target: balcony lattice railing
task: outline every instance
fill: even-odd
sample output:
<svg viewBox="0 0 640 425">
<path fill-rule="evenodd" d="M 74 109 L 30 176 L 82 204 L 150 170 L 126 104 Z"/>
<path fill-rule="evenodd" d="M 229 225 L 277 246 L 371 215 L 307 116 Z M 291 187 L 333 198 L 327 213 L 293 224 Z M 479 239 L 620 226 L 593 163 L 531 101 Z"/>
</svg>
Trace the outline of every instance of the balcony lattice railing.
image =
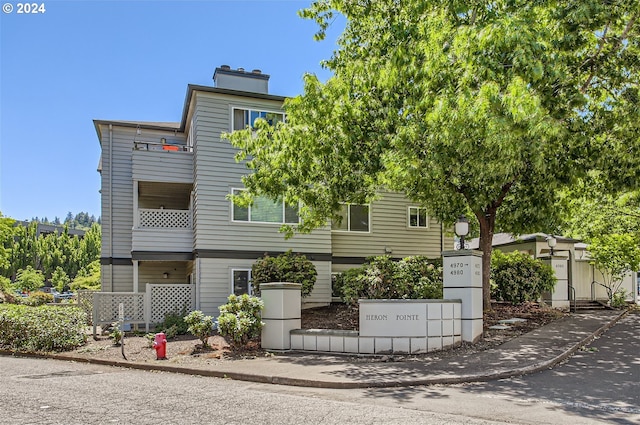
<svg viewBox="0 0 640 425">
<path fill-rule="evenodd" d="M 192 218 L 190 210 L 157 209 L 139 209 L 139 228 L 151 228 L 192 229 Z"/>
</svg>

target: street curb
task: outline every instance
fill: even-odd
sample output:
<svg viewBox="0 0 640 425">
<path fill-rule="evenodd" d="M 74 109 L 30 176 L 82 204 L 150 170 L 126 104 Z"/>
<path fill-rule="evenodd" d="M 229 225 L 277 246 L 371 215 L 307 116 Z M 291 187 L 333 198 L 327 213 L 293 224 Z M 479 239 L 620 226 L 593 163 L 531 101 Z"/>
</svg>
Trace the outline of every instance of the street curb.
<svg viewBox="0 0 640 425">
<path fill-rule="evenodd" d="M 379 388 L 418 386 L 483 382 L 526 375 L 549 369 L 563 361 L 572 355 L 583 346 L 587 345 L 617 323 L 622 318 L 627 315 L 628 311 L 623 311 L 607 323 L 560 354 L 551 359 L 527 366 L 507 370 L 487 371 L 478 374 L 466 375 L 429 377 L 422 379 L 413 379 L 393 381 L 374 381 L 356 382 L 324 381 L 268 375 L 253 374 L 236 372 L 200 369 L 176 366 L 96 359 L 87 358 L 64 354 L 15 352 L 6 350 L 0 350 L 0 355 L 7 355 L 19 357 L 41 358 L 127 368 L 148 371 L 160 371 L 251 382 L 304 387 L 340 389 Z"/>
</svg>

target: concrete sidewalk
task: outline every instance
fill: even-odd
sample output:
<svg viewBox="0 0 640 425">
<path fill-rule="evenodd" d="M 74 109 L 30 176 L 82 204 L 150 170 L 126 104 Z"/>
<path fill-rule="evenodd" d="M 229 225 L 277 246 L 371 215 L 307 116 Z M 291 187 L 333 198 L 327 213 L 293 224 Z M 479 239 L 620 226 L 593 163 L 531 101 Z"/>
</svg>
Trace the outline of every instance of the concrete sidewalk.
<svg viewBox="0 0 640 425">
<path fill-rule="evenodd" d="M 359 358 L 329 354 L 287 353 L 263 358 L 227 361 L 200 367 L 173 365 L 162 362 L 154 363 L 138 363 L 119 361 L 89 360 L 63 354 L 46 357 L 149 370 L 158 370 L 273 384 L 313 387 L 342 388 L 390 387 L 471 382 L 484 381 L 528 374 L 550 368 L 567 358 L 612 326 L 626 313 L 617 311 L 591 311 L 583 313 L 575 313 L 494 348 L 477 353 L 437 359 L 402 361 L 374 361 L 370 358 Z"/>
</svg>

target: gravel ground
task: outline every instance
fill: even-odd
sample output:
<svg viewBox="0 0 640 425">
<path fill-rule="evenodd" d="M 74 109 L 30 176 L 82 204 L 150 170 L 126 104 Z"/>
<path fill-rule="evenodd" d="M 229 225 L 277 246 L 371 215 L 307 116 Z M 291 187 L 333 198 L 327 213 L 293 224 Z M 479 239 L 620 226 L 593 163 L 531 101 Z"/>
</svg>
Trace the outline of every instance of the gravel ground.
<svg viewBox="0 0 640 425">
<path fill-rule="evenodd" d="M 403 360 L 422 360 L 443 358 L 485 350 L 494 347 L 564 316 L 563 313 L 535 303 L 529 303 L 519 306 L 498 303 L 493 305 L 492 311 L 485 314 L 485 328 L 483 338 L 475 344 L 466 343 L 457 348 L 415 356 L 404 356 Z M 182 335 L 168 341 L 167 348 L 167 363 L 174 364 L 207 366 L 206 364 L 268 356 L 273 355 L 260 349 L 258 341 L 252 341 L 248 347 L 240 351 L 233 351 L 224 338 L 219 335 L 214 335 L 209 338 L 210 349 L 202 349 L 200 340 L 188 335 Z M 328 307 L 303 310 L 302 321 L 302 328 L 341 329 L 358 330 L 358 309 L 340 304 L 333 304 Z M 89 335 L 87 344 L 69 353 L 79 357 L 110 360 L 122 360 L 122 347 L 114 345 L 108 335 L 99 335 L 96 341 Z M 139 362 L 156 362 L 156 353 L 149 340 L 141 334 L 128 334 L 125 338 L 124 353 L 128 361 Z M 515 323 L 505 330 L 488 329 L 502 319 L 518 318 L 527 319 L 526 322 Z M 375 356 L 366 356 L 361 361 L 378 361 Z"/>
</svg>

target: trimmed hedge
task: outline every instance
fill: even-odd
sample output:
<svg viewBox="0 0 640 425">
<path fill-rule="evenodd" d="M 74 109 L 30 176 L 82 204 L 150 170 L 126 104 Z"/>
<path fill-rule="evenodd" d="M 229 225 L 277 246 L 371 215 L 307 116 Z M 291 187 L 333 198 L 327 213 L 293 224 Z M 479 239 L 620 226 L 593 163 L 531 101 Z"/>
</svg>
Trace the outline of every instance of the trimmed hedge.
<svg viewBox="0 0 640 425">
<path fill-rule="evenodd" d="M 86 343 L 86 313 L 77 307 L 41 306 L 37 307 L 3 304 L 0 308 L 0 348 L 19 351 L 36 352 L 64 351 L 71 350 Z"/>
<path fill-rule="evenodd" d="M 552 268 L 527 254 L 516 251 L 506 254 L 494 249 L 491 261 L 491 296 L 497 300 L 520 304 L 525 302 L 538 300 L 544 292 L 552 291 L 556 283 L 556 278 Z"/>
<path fill-rule="evenodd" d="M 279 282 L 301 283 L 301 296 L 304 298 L 310 295 L 313 290 L 317 277 L 317 272 L 315 267 L 311 261 L 305 256 L 301 254 L 295 254 L 290 250 L 285 253 L 281 254 L 276 257 L 272 257 L 267 254 L 263 257 L 258 259 L 252 266 L 251 281 L 253 293 L 258 296 L 260 295 L 260 284 L 264 283 Z"/>
<path fill-rule="evenodd" d="M 413 256 L 397 261 L 388 256 L 369 257 L 366 263 L 361 267 L 348 270 L 336 277 L 333 289 L 334 296 L 340 296 L 345 302 L 354 303 L 359 299 L 442 299 L 443 295 L 442 270 L 441 261 L 433 260 L 423 256 Z"/>
</svg>

